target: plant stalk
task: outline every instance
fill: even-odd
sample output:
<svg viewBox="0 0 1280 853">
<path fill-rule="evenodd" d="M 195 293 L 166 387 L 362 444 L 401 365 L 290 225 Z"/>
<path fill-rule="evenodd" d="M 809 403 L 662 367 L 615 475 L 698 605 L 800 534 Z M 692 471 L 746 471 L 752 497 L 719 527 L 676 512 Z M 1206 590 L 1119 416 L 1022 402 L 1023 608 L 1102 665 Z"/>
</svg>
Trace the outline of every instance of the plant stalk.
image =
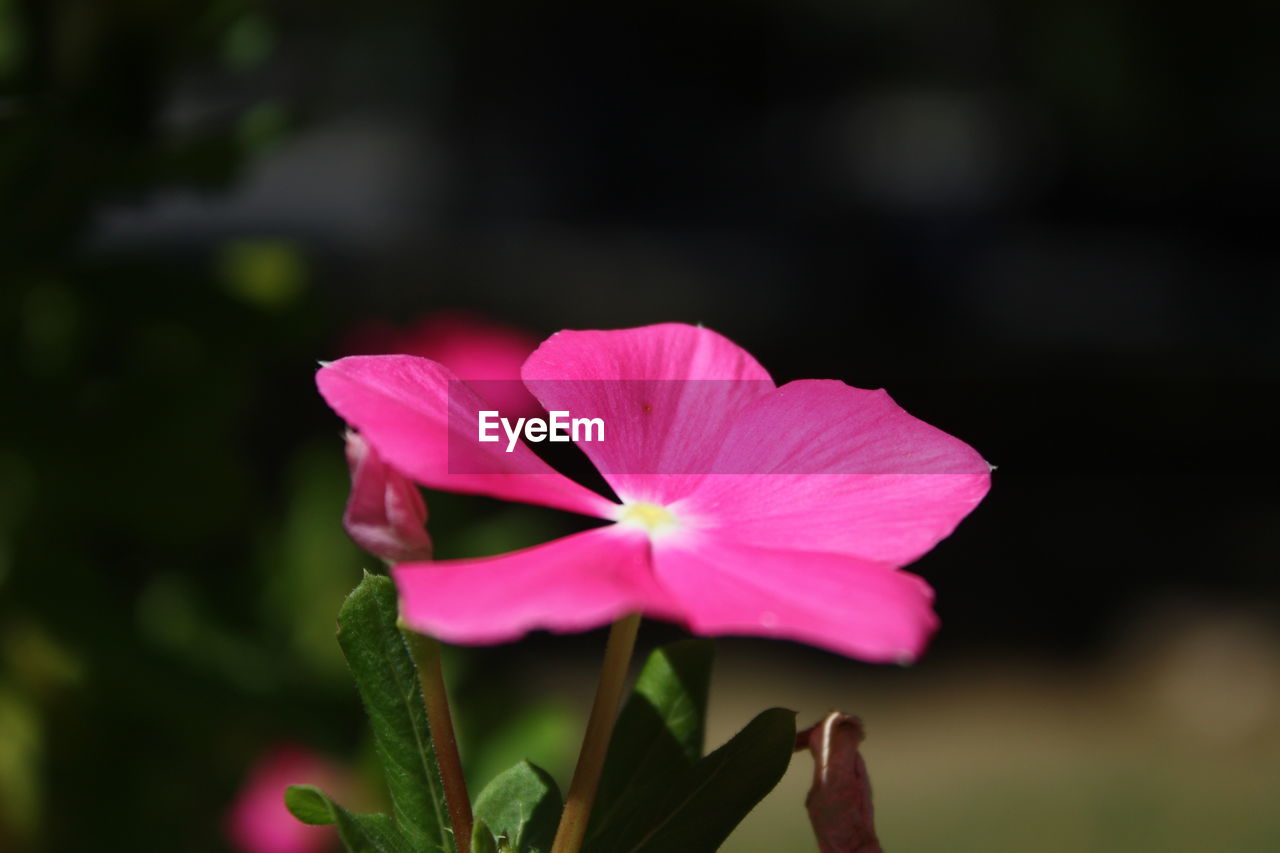
<svg viewBox="0 0 1280 853">
<path fill-rule="evenodd" d="M 615 622 L 610 631 L 595 697 L 579 756 L 551 853 L 578 853 L 583 842 L 604 764 L 608 746 L 616 719 L 641 618 L 639 614 L 631 614 Z"/>
<path fill-rule="evenodd" d="M 406 638 L 418 670 L 428 718 L 429 729 L 436 758 L 441 774 L 443 790 L 458 853 L 469 853 L 471 841 L 473 819 L 470 802 L 457 745 L 441 664 L 441 645 L 435 638 L 420 634 L 402 625 L 402 632 Z"/>
</svg>

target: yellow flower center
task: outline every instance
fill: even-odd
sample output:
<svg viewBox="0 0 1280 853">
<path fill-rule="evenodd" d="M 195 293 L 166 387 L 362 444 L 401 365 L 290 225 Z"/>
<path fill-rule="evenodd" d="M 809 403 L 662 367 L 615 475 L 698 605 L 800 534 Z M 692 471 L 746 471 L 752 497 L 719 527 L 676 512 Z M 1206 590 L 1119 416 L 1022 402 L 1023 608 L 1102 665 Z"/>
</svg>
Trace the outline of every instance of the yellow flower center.
<svg viewBox="0 0 1280 853">
<path fill-rule="evenodd" d="M 660 534 L 678 525 L 677 517 L 663 506 L 648 502 L 638 502 L 626 505 L 618 519 L 619 523 L 642 528 L 652 535 Z"/>
</svg>

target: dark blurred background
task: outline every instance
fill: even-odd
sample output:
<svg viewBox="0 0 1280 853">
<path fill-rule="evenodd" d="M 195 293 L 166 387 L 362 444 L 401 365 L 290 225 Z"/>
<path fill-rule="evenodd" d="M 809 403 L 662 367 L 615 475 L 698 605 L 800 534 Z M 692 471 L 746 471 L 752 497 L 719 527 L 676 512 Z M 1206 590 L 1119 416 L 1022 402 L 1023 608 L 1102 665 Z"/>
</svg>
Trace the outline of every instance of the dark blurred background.
<svg viewBox="0 0 1280 853">
<path fill-rule="evenodd" d="M 969 441 L 999 467 L 992 494 L 956 534 L 915 567 L 937 587 L 944 626 L 929 657 L 911 670 L 879 669 L 787 644 L 726 640 L 713 706 L 713 739 L 771 703 L 814 716 L 834 705 L 865 716 L 883 838 L 890 850 L 1277 850 L 1280 842 L 1280 668 L 1280 502 L 1273 402 L 1280 377 L 1280 254 L 1274 234 L 1280 143 L 1274 4 L 832 0 L 611 4 L 97 0 L 0 0 L 0 339 L 6 404 L 0 426 L 0 851 L 228 851 L 223 818 L 257 759 L 283 741 L 314 749 L 369 783 L 362 717 L 332 636 L 335 608 L 371 560 L 348 545 L 338 523 L 347 485 L 339 428 L 311 384 L 316 360 L 345 354 L 359 330 L 460 311 L 542 335 L 556 330 L 699 321 L 742 343 L 780 380 L 822 376 L 889 390 L 909 411 Z M 564 773 L 573 755 L 601 637 L 591 635 L 453 655 L 451 663 L 475 783 L 524 750 Z M 568 530 L 559 514 L 428 494 L 440 555 L 495 552 Z M 813 850 L 801 807 L 808 761 L 801 755 L 780 791 L 725 850 Z M 651 625 L 646 645 L 678 633 Z"/>
</svg>

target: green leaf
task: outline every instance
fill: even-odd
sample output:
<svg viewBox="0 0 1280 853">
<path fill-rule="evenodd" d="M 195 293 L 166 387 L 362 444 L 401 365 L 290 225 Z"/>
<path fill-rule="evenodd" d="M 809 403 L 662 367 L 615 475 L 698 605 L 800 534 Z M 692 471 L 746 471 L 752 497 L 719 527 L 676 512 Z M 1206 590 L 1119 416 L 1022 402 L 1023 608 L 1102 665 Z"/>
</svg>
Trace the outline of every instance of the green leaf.
<svg viewBox="0 0 1280 853">
<path fill-rule="evenodd" d="M 512 853 L 548 853 L 553 843 L 562 809 L 561 795 L 553 778 L 545 771 L 527 761 L 522 761 L 493 779 L 476 799 L 474 812 L 478 822 L 482 821 L 499 834 L 507 836 Z"/>
<path fill-rule="evenodd" d="M 304 824 L 320 826 L 334 824 L 336 820 L 331 801 L 319 788 L 311 785 L 289 785 L 285 792 L 285 802 L 288 809 L 295 818 Z"/>
<path fill-rule="evenodd" d="M 376 749 L 386 778 L 396 824 L 415 853 L 453 853 L 455 847 L 444 798 L 440 772 L 434 752 L 416 667 L 397 623 L 398 613 L 395 589 L 390 578 L 368 574 L 342 605 L 338 619 L 338 639 L 353 675 L 374 732 Z"/>
<path fill-rule="evenodd" d="M 473 825 L 471 848 L 472 853 L 500 853 L 497 841 L 485 822 L 477 819 Z"/>
<path fill-rule="evenodd" d="M 412 853 L 413 848 L 388 816 L 382 814 L 360 815 L 351 813 L 335 803 L 318 788 L 308 785 L 292 785 L 285 790 L 285 804 L 298 821 L 311 825 L 336 825 L 340 839 L 350 853 Z"/>
<path fill-rule="evenodd" d="M 702 755 L 714 643 L 703 639 L 689 639 L 658 648 L 649 656 L 616 723 L 587 833 L 587 848 L 603 851 L 619 850 L 634 833 L 632 823 L 646 800 L 667 792 L 670 780 L 690 770 Z"/>
<path fill-rule="evenodd" d="M 714 853 L 747 814 L 780 780 L 790 761 L 795 739 L 795 713 L 785 709 L 772 709 L 761 713 L 727 743 L 701 760 L 691 769 L 669 780 L 661 793 L 647 791 L 619 844 L 607 847 L 595 842 L 584 848 L 589 853 Z"/>
</svg>

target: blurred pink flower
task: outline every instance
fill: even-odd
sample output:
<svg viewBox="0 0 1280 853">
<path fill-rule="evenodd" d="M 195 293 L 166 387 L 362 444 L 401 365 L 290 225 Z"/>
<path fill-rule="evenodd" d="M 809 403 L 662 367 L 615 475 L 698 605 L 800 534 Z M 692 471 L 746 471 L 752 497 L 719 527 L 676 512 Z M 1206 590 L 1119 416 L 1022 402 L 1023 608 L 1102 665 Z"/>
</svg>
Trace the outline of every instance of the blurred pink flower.
<svg viewBox="0 0 1280 853">
<path fill-rule="evenodd" d="M 868 660 L 907 660 L 919 655 L 936 626 L 931 589 L 917 576 L 898 570 L 948 535 L 989 490 L 990 467 L 971 447 L 907 414 L 884 393 L 824 380 L 801 380 L 778 387 L 749 353 L 710 330 L 678 323 L 621 330 L 559 332 L 527 358 L 521 376 L 544 408 L 603 418 L 611 440 L 580 445 L 621 501 L 617 504 L 560 475 L 525 446 L 477 442 L 475 413 L 488 405 L 438 362 L 402 355 L 348 357 L 321 368 L 316 381 L 324 398 L 387 462 L 421 485 L 557 507 L 615 523 L 530 548 L 492 558 L 402 564 L 394 569 L 404 619 L 416 630 L 463 644 L 504 642 L 537 628 L 563 632 L 590 629 L 635 611 L 684 624 L 695 634 L 747 634 L 792 639 Z"/>
<path fill-rule="evenodd" d="M 296 745 L 283 744 L 275 747 L 261 757 L 252 768 L 227 816 L 226 833 L 231 846 L 241 853 L 315 853 L 332 849 L 337 837 L 334 828 L 304 825 L 289 813 L 284 802 L 284 791 L 291 784 L 314 784 L 330 791 L 341 790 L 341 773 L 321 756 Z"/>
<path fill-rule="evenodd" d="M 351 490 L 343 518 L 344 526 L 350 537 L 363 549 L 390 562 L 431 559 L 432 545 L 425 528 L 427 509 L 417 486 L 385 464 L 358 433 L 348 430 L 346 437 L 346 454 L 351 473 Z"/>
<path fill-rule="evenodd" d="M 478 380 L 484 383 L 484 397 L 505 414 L 519 417 L 538 413 L 541 407 L 520 381 L 520 371 L 525 360 L 538 344 L 537 338 L 521 329 L 460 311 L 442 311 L 419 319 L 406 330 L 381 322 L 368 322 L 356 328 L 344 343 L 344 351 L 350 354 L 406 354 L 427 358 L 442 364 L 462 380 Z"/>
</svg>

